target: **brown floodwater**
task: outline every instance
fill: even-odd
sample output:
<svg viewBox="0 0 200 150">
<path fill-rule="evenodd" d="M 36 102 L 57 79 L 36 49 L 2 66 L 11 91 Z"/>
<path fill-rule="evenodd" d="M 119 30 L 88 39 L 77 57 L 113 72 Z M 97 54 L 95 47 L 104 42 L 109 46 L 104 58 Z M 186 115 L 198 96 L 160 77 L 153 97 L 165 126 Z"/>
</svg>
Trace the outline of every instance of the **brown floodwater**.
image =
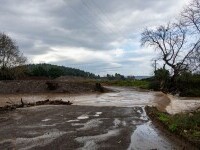
<svg viewBox="0 0 200 150">
<path fill-rule="evenodd" d="M 106 93 L 100 94 L 96 93 L 92 94 L 72 95 L 61 93 L 45 93 L 23 94 L 0 94 L 0 106 L 3 106 L 9 104 L 6 102 L 13 103 L 20 103 L 21 98 L 26 102 L 34 102 L 48 99 L 51 100 L 59 100 L 61 99 L 65 101 L 72 101 L 73 105 L 94 106 L 100 106 L 98 107 L 105 106 L 125 107 L 144 106 L 148 105 L 152 106 L 152 105 L 163 111 L 167 111 L 169 113 L 173 114 L 188 111 L 193 110 L 199 107 L 200 107 L 200 98 L 190 98 L 180 97 L 169 95 L 167 95 L 161 92 L 145 91 L 137 90 L 132 88 L 116 87 L 108 87 L 115 91 L 113 92 Z"/>
<path fill-rule="evenodd" d="M 200 106 L 200 98 L 186 97 L 181 97 L 169 95 L 167 95 L 170 99 L 170 104 L 166 106 L 168 107 L 166 107 L 167 112 L 171 113 L 169 114 L 174 114 L 183 112 L 187 112 L 192 110 L 193 111 L 199 108 Z"/>
</svg>

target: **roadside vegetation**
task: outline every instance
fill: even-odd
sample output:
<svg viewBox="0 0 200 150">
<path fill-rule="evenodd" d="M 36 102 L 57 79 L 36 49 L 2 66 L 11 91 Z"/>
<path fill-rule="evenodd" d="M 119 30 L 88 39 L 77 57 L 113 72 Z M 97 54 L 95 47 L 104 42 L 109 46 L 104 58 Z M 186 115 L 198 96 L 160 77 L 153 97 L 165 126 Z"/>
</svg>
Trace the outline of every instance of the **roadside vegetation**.
<svg viewBox="0 0 200 150">
<path fill-rule="evenodd" d="M 172 115 L 171 115 L 167 113 L 158 111 L 158 109 L 154 107 L 146 107 L 146 110 L 149 117 L 153 120 L 159 123 L 168 129 L 171 133 L 175 133 L 175 134 L 180 136 L 193 143 L 200 147 L 200 111 L 197 110 L 193 112 L 187 113 L 183 113 Z"/>
<path fill-rule="evenodd" d="M 200 95 L 200 75 L 198 74 L 194 74 L 190 72 L 183 72 L 177 77 L 175 81 L 172 82 L 172 80 L 169 71 L 164 69 L 159 69 L 155 71 L 155 76 L 149 80 L 149 88 L 157 91 L 161 91 L 160 90 L 166 93 L 179 94 L 179 96 L 188 97 L 199 97 Z M 174 86 L 175 85 L 177 86 Z"/>
</svg>

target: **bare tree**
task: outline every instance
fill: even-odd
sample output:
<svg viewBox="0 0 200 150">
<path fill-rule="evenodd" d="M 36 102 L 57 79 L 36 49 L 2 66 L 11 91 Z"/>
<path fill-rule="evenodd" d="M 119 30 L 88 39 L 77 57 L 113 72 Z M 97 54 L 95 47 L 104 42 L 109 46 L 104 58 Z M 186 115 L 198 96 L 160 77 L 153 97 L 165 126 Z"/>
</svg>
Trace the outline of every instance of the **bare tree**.
<svg viewBox="0 0 200 150">
<path fill-rule="evenodd" d="M 17 66 L 24 64 L 26 61 L 26 57 L 23 56 L 23 54 L 21 54 L 17 45 L 16 44 L 10 37 L 3 33 L 0 33 L 0 67 L 1 69 L 14 67 Z"/>
<path fill-rule="evenodd" d="M 183 25 L 187 27 L 190 32 L 191 39 L 193 40 L 193 45 L 199 42 L 200 38 L 200 0 L 192 0 L 192 1 L 184 10 L 181 14 L 181 21 Z M 191 53 L 187 60 L 190 65 L 190 67 L 191 71 L 196 72 L 200 72 L 200 47 L 199 49 L 198 45 L 193 53 Z"/>
<path fill-rule="evenodd" d="M 183 23 L 187 26 L 191 27 L 191 28 L 194 32 L 195 34 L 199 34 L 200 36 L 200 0 L 192 0 L 192 1 L 184 10 L 181 14 L 182 19 L 181 17 L 182 23 Z"/>
<path fill-rule="evenodd" d="M 160 56 L 164 62 L 164 66 L 165 65 L 169 66 L 173 71 L 173 74 L 172 79 L 175 80 L 178 75 L 183 71 L 188 70 L 189 66 L 187 59 L 192 55 L 194 51 L 200 47 L 200 40 L 199 40 L 194 44 L 193 45 L 189 44 L 188 40 L 187 39 L 187 34 L 188 30 L 186 26 L 183 26 L 181 23 L 171 24 L 170 23 L 166 26 L 159 26 L 158 28 L 154 29 L 145 29 L 143 33 L 142 32 L 141 45 L 144 46 L 150 46 L 152 47 L 160 53 Z"/>
</svg>

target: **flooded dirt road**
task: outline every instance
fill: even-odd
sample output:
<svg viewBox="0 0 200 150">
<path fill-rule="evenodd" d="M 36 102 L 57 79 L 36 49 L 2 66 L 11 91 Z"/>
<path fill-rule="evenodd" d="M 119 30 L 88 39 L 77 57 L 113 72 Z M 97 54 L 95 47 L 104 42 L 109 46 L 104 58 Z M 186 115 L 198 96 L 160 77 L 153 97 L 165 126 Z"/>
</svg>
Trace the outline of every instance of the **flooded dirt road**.
<svg viewBox="0 0 200 150">
<path fill-rule="evenodd" d="M 22 98 L 27 101 L 35 101 L 49 99 L 60 99 L 73 101 L 74 106 L 43 106 L 28 108 L 18 109 L 15 111 L 0 115 L 0 149 L 64 149 L 62 150 L 71 149 L 81 149 L 85 150 L 104 149 L 111 149 L 146 150 L 155 149 L 168 150 L 175 149 L 179 150 L 184 148 L 187 149 L 187 145 L 185 143 L 166 135 L 157 129 L 151 122 L 146 115 L 144 108 L 145 105 L 155 105 L 160 106 L 160 109 L 168 109 L 171 104 L 170 99 L 160 92 L 138 91 L 134 89 L 112 87 L 116 92 L 101 94 L 85 95 L 79 96 L 71 95 L 70 97 L 64 94 L 16 95 L 2 95 L 0 100 L 6 102 L 5 98 L 11 101 L 17 101 L 14 99 Z M 177 110 L 174 106 L 172 110 Z M 196 148 L 188 147 L 192 149 Z"/>
</svg>

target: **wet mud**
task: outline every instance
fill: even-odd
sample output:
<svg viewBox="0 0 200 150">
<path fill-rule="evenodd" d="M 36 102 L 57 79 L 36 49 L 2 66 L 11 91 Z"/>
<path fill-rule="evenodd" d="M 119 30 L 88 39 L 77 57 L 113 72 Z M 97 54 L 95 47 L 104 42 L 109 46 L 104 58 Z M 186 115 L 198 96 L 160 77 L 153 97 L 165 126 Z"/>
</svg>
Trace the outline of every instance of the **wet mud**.
<svg viewBox="0 0 200 150">
<path fill-rule="evenodd" d="M 112 87 L 115 92 L 100 94 L 81 95 L 81 96 L 60 94 L 43 94 L 29 95 L 25 94 L 19 95 L 3 95 L 0 100 L 5 102 L 8 100 L 18 102 L 15 100 L 23 98 L 24 101 L 31 102 L 48 99 L 61 99 L 65 101 L 72 101 L 74 105 L 72 106 L 40 106 L 28 108 L 22 108 L 6 114 L 0 114 L 0 149 L 81 149 L 85 150 L 104 149 L 111 149 L 122 150 L 127 149 L 132 150 L 167 149 L 165 150 L 178 149 L 182 149 L 186 146 L 185 143 L 179 140 L 175 140 L 159 130 L 151 123 L 144 110 L 144 105 L 155 105 L 160 106 L 160 109 L 167 110 L 172 102 L 163 93 L 147 91 L 144 92 L 135 90 L 136 89 Z M 175 108 L 177 113 L 179 110 Z"/>
<path fill-rule="evenodd" d="M 152 126 L 148 118 L 144 117 L 145 112 L 142 107 L 127 108 L 111 107 L 65 106 L 38 106 L 36 107 L 19 109 L 14 112 L 0 116 L 0 149 L 76 149 L 86 149 L 90 150 L 99 149 L 117 149 L 121 150 L 126 149 L 152 149 L 156 148 L 169 149 L 173 148 L 177 149 L 182 148 L 182 143 L 175 143 L 164 137 Z"/>
</svg>

